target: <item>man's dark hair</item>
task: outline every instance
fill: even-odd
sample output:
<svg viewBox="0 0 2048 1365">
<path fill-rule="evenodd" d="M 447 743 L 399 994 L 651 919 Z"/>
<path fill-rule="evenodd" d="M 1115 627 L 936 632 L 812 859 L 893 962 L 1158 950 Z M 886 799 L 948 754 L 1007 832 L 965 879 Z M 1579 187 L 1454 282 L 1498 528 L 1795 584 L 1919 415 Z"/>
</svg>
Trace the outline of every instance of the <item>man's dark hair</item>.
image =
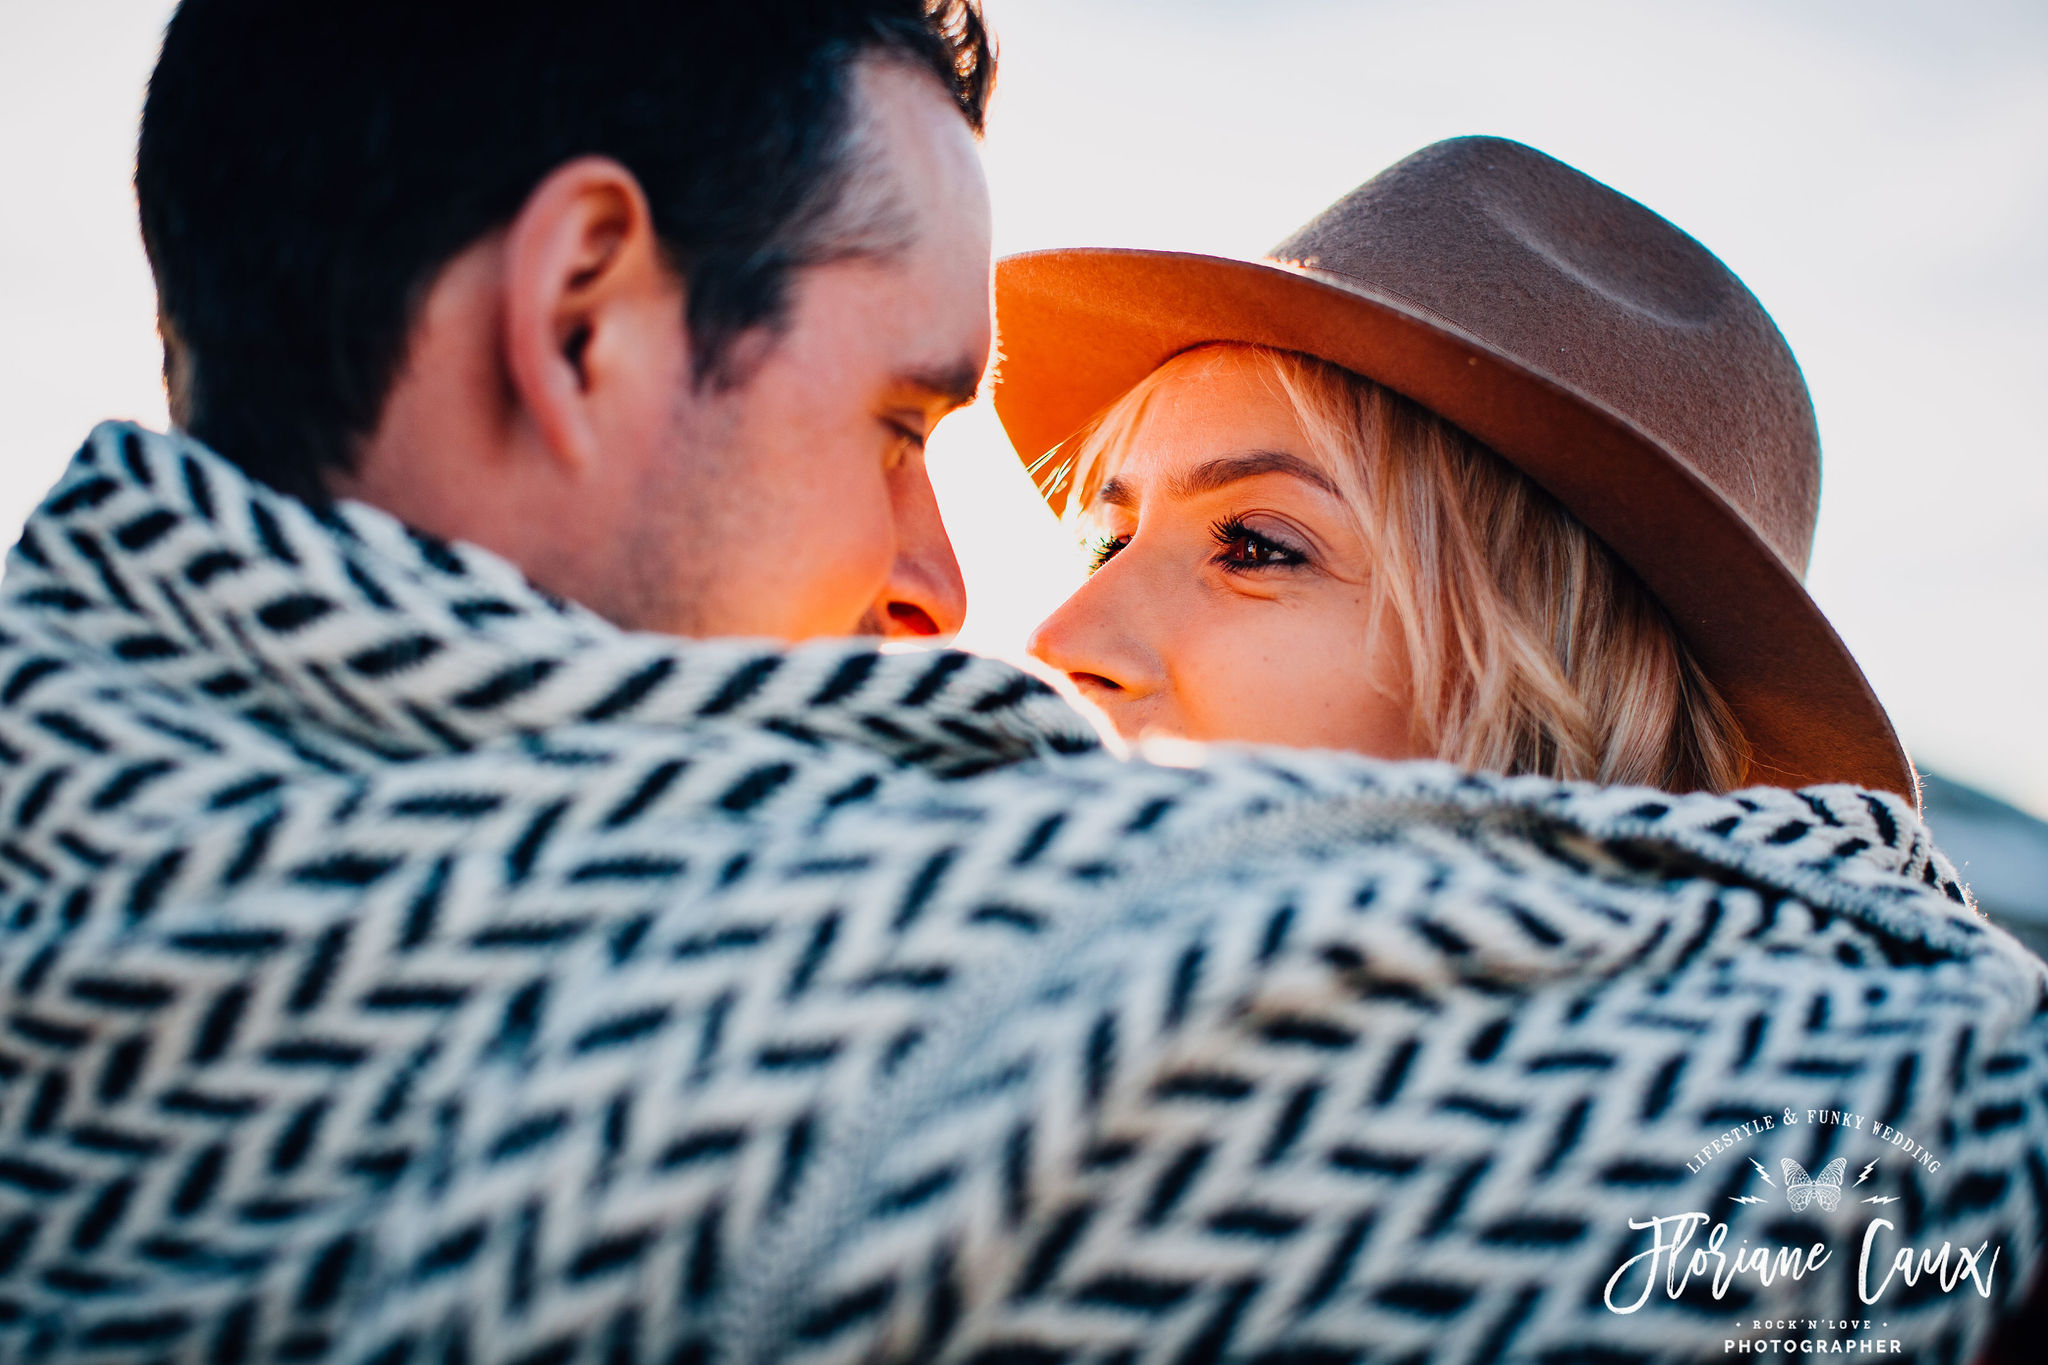
<svg viewBox="0 0 2048 1365">
<path fill-rule="evenodd" d="M 349 468 L 359 441 L 375 428 L 425 290 L 448 259 L 514 217 L 534 187 L 557 166 L 583 153 L 614 157 L 640 180 L 660 239 L 687 287 L 687 320 L 702 383 L 726 383 L 733 340 L 749 329 L 781 321 L 793 270 L 874 250 L 873 233 L 838 210 L 861 169 L 851 75 L 860 57 L 884 53 L 932 70 L 979 134 L 996 62 L 977 0 L 184 0 L 169 25 L 144 108 L 136 174 L 143 237 L 157 285 L 174 415 L 186 428 L 260 479 L 314 501 L 322 499 L 322 471 Z"/>
</svg>

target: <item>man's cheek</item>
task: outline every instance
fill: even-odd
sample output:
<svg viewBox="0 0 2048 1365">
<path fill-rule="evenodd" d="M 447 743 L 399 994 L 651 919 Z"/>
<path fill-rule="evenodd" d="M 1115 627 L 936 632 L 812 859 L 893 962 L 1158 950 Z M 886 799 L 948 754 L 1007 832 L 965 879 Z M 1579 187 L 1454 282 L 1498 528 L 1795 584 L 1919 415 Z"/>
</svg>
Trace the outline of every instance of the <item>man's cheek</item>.
<svg viewBox="0 0 2048 1365">
<path fill-rule="evenodd" d="M 886 498 L 872 498 L 864 502 L 858 515 L 858 526 L 849 525 L 841 553 L 841 572 L 848 587 L 849 596 L 859 597 L 863 609 L 881 596 L 887 586 L 898 551 L 890 505 Z"/>
<path fill-rule="evenodd" d="M 897 552 L 890 506 L 877 477 L 872 488 L 842 487 L 813 503 L 797 557 L 808 581 L 804 593 L 812 602 L 810 634 L 867 633 L 873 626 L 865 619 L 878 607 Z"/>
</svg>

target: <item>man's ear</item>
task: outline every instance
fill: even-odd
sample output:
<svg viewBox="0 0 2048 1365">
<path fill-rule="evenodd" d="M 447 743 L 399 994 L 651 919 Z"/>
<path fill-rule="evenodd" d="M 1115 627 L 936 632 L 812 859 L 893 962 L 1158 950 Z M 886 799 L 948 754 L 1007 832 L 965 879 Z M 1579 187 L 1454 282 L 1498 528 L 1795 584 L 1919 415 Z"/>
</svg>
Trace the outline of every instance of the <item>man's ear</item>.
<svg viewBox="0 0 2048 1365">
<path fill-rule="evenodd" d="M 574 475 L 599 459 L 604 422 L 597 408 L 625 364 L 647 370 L 660 339 L 636 334 L 652 324 L 682 335 L 681 287 L 660 248 L 645 195 L 633 173 L 610 158 L 586 156 L 561 164 L 536 186 L 507 230 L 504 260 L 503 360 L 514 398 L 548 452 Z"/>
</svg>

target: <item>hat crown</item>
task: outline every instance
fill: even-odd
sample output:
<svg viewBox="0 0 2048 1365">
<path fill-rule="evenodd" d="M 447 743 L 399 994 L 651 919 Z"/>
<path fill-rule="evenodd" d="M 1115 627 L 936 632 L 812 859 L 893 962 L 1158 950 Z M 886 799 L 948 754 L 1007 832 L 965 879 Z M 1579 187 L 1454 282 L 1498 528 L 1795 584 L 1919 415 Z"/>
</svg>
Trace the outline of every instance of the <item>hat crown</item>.
<svg viewBox="0 0 2048 1365">
<path fill-rule="evenodd" d="M 1268 254 L 1271 258 L 1395 294 L 1656 439 L 1727 499 L 1796 575 L 1807 566 L 1818 507 L 1820 446 L 1810 397 L 1792 352 L 1761 304 L 1709 250 L 1646 207 L 1553 158 L 1511 140 L 1470 136 L 1433 144 L 1378 175 L 1333 205 Z"/>
</svg>

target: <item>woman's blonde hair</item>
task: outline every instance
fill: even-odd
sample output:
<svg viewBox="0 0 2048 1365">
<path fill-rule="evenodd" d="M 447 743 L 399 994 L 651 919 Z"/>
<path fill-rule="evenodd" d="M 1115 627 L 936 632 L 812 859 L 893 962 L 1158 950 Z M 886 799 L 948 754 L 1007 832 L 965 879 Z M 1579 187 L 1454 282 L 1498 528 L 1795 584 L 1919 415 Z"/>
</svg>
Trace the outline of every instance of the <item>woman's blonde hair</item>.
<svg viewBox="0 0 2048 1365">
<path fill-rule="evenodd" d="M 1120 461 L 1165 374 L 1229 351 L 1253 360 L 1290 403 L 1312 449 L 1301 452 L 1334 477 L 1354 513 L 1379 579 L 1378 611 L 1392 610 L 1411 660 L 1416 743 L 1422 751 L 1472 769 L 1653 786 L 1672 791 L 1734 789 L 1746 778 L 1749 750 L 1739 725 L 1658 602 L 1632 571 L 1560 504 L 1488 448 L 1431 412 L 1353 372 L 1309 356 L 1238 344 L 1215 344 L 1174 358 L 1122 397 L 1053 456 L 1071 460 L 1069 514 L 1080 516 Z"/>
</svg>

